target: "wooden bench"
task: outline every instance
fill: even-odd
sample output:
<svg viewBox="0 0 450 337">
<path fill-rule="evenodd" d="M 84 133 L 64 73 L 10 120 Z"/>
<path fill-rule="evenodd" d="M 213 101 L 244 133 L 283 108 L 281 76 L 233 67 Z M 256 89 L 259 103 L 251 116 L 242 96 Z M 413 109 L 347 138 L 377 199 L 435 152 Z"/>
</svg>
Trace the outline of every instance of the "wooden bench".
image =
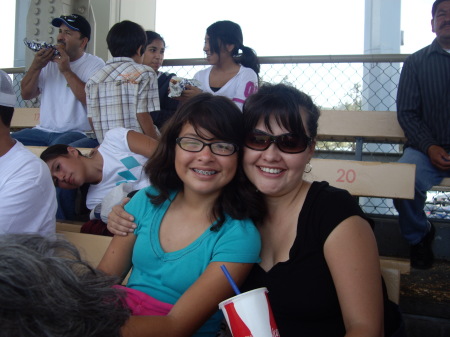
<svg viewBox="0 0 450 337">
<path fill-rule="evenodd" d="M 355 158 L 356 161 L 361 161 L 362 157 L 362 149 L 363 143 L 383 143 L 404 144 L 406 140 L 404 133 L 399 124 L 397 119 L 397 115 L 395 111 L 358 111 L 336 110 L 322 110 L 319 122 L 318 134 L 317 139 L 320 141 L 351 141 L 356 143 Z M 410 175 L 409 170 L 402 175 L 402 169 L 395 169 L 399 163 L 392 163 L 390 168 L 386 167 L 386 171 L 376 168 L 375 162 L 370 162 L 372 166 L 361 166 L 354 162 L 356 170 L 352 171 L 351 164 L 347 164 L 327 161 L 322 164 L 318 164 L 318 172 L 323 165 L 328 166 L 331 170 L 320 171 L 320 176 L 327 174 L 327 181 L 336 186 L 348 189 L 352 193 L 353 188 L 352 185 L 362 183 L 361 178 L 377 180 L 372 184 L 383 184 L 387 179 L 389 183 L 397 184 L 397 180 L 410 180 Z M 445 178 L 438 186 L 434 186 L 431 190 L 442 191 L 450 191 L 450 178 Z M 407 198 L 399 195 L 397 196 L 384 196 L 386 197 Z M 360 195 L 357 188 L 354 195 Z M 388 163 L 379 163 L 380 167 Z M 365 172 L 371 176 L 365 176 Z M 379 195 L 367 195 L 370 196 L 381 196 Z M 316 169 L 313 164 L 313 171 Z"/>
<path fill-rule="evenodd" d="M 362 157 L 362 143 L 367 142 L 382 142 L 403 144 L 406 140 L 403 132 L 397 120 L 396 111 L 358 111 L 336 110 L 323 110 L 319 122 L 318 141 L 354 141 L 357 145 L 355 156 L 356 161 L 360 161 Z M 403 169 L 395 165 L 385 166 L 386 164 L 371 162 L 370 166 L 353 162 L 335 161 L 314 159 L 312 163 L 315 171 L 311 173 L 311 178 L 326 180 L 335 186 L 347 189 L 353 194 L 363 196 L 362 191 L 374 191 L 365 196 L 378 197 L 382 196 L 380 192 L 384 187 L 399 191 L 391 197 L 406 198 L 412 198 L 410 190 L 404 190 L 405 184 L 395 179 L 390 179 L 388 184 L 382 186 L 380 182 L 390 175 L 394 177 Z M 16 129 L 36 126 L 39 122 L 39 108 L 15 108 L 15 112 L 12 120 L 11 127 Z M 444 191 L 450 191 L 450 178 L 445 178 L 439 186 L 434 186 L 431 190 Z M 356 186 L 361 183 L 367 183 L 371 187 L 362 189 Z M 43 151 L 36 148 L 32 150 L 36 153 Z"/>
<path fill-rule="evenodd" d="M 75 246 L 78 248 L 82 257 L 93 266 L 96 267 L 101 260 L 112 238 L 113 237 L 94 235 L 76 232 L 69 229 L 64 223 L 57 223 L 57 233 L 61 235 Z M 394 260 L 390 261 L 389 259 L 380 258 L 380 265 L 383 277 L 385 281 L 389 298 L 394 302 L 399 303 L 400 285 L 400 273 L 409 271 L 407 263 L 402 264 Z M 128 274 L 123 283 L 126 284 L 129 274 Z"/>
<path fill-rule="evenodd" d="M 17 131 L 21 129 L 28 128 L 32 128 L 39 124 L 40 120 L 40 108 L 28 108 L 16 107 L 11 121 L 10 129 L 13 131 Z M 93 131 L 88 129 L 85 133 L 88 135 L 93 135 Z"/>
<path fill-rule="evenodd" d="M 367 143 L 393 143 L 402 144 L 405 140 L 404 134 L 397 121 L 396 113 L 388 111 L 346 111 L 324 110 L 319 121 L 318 141 L 353 142 L 357 143 L 354 160 L 313 158 L 311 162 L 313 169 L 305 178 L 312 180 L 325 180 L 334 186 L 348 190 L 352 195 L 361 196 L 392 198 L 407 198 L 412 199 L 414 195 L 414 189 L 415 169 L 414 165 L 394 162 L 362 161 L 362 144 Z M 403 259 L 393 259 L 381 257 L 380 262 L 385 280 L 388 286 L 389 296 L 394 302 L 398 302 L 400 281 L 400 274 L 410 272 L 409 260 Z M 437 190 L 443 190 L 450 187 L 450 179 L 444 179 L 440 186 L 433 188 Z M 31 150 L 38 155 L 43 149 L 38 147 Z M 72 227 L 75 231 L 77 227 Z"/>
<path fill-rule="evenodd" d="M 41 153 L 48 148 L 45 146 L 27 146 L 25 147 L 37 156 L 40 157 Z M 89 155 L 93 149 L 91 148 L 76 148 L 84 155 Z"/>
<path fill-rule="evenodd" d="M 39 124 L 40 118 L 40 108 L 24 108 L 16 107 L 11 121 L 11 129 L 16 130 L 26 128 L 30 128 L 34 127 Z"/>
</svg>

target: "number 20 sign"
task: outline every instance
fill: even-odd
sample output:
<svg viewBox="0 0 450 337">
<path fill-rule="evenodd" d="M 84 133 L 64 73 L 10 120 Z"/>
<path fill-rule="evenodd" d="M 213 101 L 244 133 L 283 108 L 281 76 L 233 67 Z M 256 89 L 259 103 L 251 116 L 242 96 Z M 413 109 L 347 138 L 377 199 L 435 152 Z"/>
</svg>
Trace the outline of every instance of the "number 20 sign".
<svg viewBox="0 0 450 337">
<path fill-rule="evenodd" d="M 356 179 L 356 174 L 355 170 L 351 169 L 347 170 L 342 169 L 338 169 L 337 174 L 338 172 L 338 177 L 336 181 L 336 182 L 347 183 L 353 183 Z"/>
</svg>

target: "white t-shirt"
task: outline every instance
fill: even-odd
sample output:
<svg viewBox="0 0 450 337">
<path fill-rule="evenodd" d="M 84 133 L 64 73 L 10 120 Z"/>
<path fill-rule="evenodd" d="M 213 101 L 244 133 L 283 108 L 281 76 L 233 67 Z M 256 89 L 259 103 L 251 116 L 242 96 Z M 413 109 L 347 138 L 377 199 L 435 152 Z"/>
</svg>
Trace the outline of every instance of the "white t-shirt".
<svg viewBox="0 0 450 337">
<path fill-rule="evenodd" d="M 40 124 L 36 127 L 48 132 L 67 132 L 71 131 L 84 132 L 91 129 L 87 116 L 86 106 L 81 103 L 75 96 L 69 86 L 65 78 L 58 69 L 58 65 L 54 62 L 50 62 L 42 70 L 40 74 L 38 86 L 41 93 L 40 118 Z M 82 57 L 74 62 L 70 62 L 70 68 L 83 82 L 87 82 L 92 75 L 104 66 L 104 61 L 98 57 L 90 54 L 85 53 Z"/>
<path fill-rule="evenodd" d="M 149 179 L 145 174 L 143 170 L 143 165 L 147 162 L 148 158 L 132 152 L 128 146 L 127 135 L 130 130 L 123 128 L 116 128 L 107 132 L 102 143 L 98 149 L 103 158 L 103 173 L 102 181 L 97 184 L 91 184 L 88 191 L 86 203 L 88 209 L 92 210 L 97 205 L 102 202 L 103 198 L 116 186 L 123 183 L 133 183 L 133 190 L 137 190 L 150 185 Z"/>
<path fill-rule="evenodd" d="M 219 90 L 215 92 L 209 87 L 209 79 L 212 66 L 198 72 L 194 76 L 194 78 L 201 82 L 201 90 L 212 94 L 227 97 L 234 101 L 241 111 L 244 103 L 248 96 L 257 91 L 258 87 L 258 78 L 256 73 L 252 69 L 241 66 L 239 72 L 232 78 Z"/>
<path fill-rule="evenodd" d="M 57 207 L 56 194 L 55 189 L 48 166 L 35 155 L 24 147 L 21 142 L 17 142 L 4 156 L 0 156 L 0 234 L 11 233 L 39 233 L 45 235 L 55 233 L 56 227 L 55 219 Z"/>
</svg>

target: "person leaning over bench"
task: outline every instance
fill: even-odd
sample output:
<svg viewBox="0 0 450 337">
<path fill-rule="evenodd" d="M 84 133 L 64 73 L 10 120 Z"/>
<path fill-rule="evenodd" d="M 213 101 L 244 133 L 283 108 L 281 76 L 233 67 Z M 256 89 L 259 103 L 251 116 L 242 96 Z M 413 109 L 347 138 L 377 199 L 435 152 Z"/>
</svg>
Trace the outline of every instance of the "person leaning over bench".
<svg viewBox="0 0 450 337">
<path fill-rule="evenodd" d="M 158 141 L 141 133 L 123 128 L 115 128 L 107 132 L 103 142 L 90 157 L 83 156 L 78 149 L 62 144 L 55 144 L 43 151 L 40 157 L 49 167 L 55 186 L 64 189 L 76 189 L 87 183 L 90 184 L 86 198 L 86 206 L 91 212 L 90 220 L 106 220 L 109 205 L 117 204 L 130 192 L 149 186 L 149 180 L 144 171 L 143 167 L 158 145 Z M 82 228 L 82 232 L 96 234 L 103 233 L 102 229 L 106 230 L 106 224 L 97 221 L 86 223 Z M 95 227 L 99 231 L 94 231 Z"/>
<path fill-rule="evenodd" d="M 431 267 L 434 259 L 432 248 L 432 243 L 435 231 L 434 227 L 428 220 L 424 211 L 426 199 L 426 193 L 432 186 L 437 185 L 446 177 L 450 177 L 450 28 L 450 0 L 436 0 L 432 7 L 432 16 L 431 25 L 436 37 L 432 44 L 418 51 L 407 58 L 403 66 L 398 87 L 397 102 L 398 120 L 408 139 L 400 162 L 416 164 L 415 196 L 413 200 L 399 199 L 394 200 L 394 204 L 399 214 L 399 221 L 402 234 L 411 246 L 410 251 L 411 267 L 425 269 Z"/>
<path fill-rule="evenodd" d="M 124 292 L 112 287 L 118 280 L 95 269 L 80 258 L 80 254 L 74 246 L 61 238 L 47 238 L 34 234 L 9 234 L 0 236 L 0 305 L 1 337 L 30 337 L 53 336 L 78 337 L 84 336 L 97 337 L 103 336 L 122 337 L 121 328 L 131 316 L 124 304 Z"/>
<path fill-rule="evenodd" d="M 86 19 L 79 15 L 74 14 L 53 19 L 52 25 L 59 28 L 56 48 L 59 52 L 60 56 L 55 56 L 53 48 L 43 49 L 37 52 L 30 67 L 21 82 L 21 93 L 23 99 L 28 100 L 41 95 L 40 114 L 40 124 L 34 128 L 21 130 L 12 134 L 13 137 L 25 145 L 48 146 L 55 144 L 66 144 L 76 147 L 98 147 L 98 142 L 85 136 L 84 132 L 91 129 L 87 118 L 85 86 L 86 81 L 98 70 L 103 67 L 104 63 L 100 58 L 84 52 L 90 39 L 91 29 L 90 25 Z"/>
<path fill-rule="evenodd" d="M 30 232 L 44 234 L 55 233 L 56 223 L 55 217 L 57 205 L 55 191 L 48 167 L 31 152 L 24 147 L 21 143 L 10 137 L 10 125 L 16 101 L 16 96 L 13 89 L 10 77 L 4 72 L 0 70 L 0 193 L 1 198 L 0 207 L 0 234 L 9 233 L 19 233 Z"/>
</svg>

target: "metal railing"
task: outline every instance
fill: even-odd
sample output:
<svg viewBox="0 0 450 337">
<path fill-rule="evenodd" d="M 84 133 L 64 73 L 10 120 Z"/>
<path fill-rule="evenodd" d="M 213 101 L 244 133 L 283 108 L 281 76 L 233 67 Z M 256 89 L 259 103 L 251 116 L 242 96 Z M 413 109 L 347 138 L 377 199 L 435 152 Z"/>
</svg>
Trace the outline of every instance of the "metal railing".
<svg viewBox="0 0 450 337">
<path fill-rule="evenodd" d="M 372 55 L 337 55 L 260 57 L 261 69 L 259 76 L 261 82 L 278 83 L 288 83 L 309 94 L 322 109 L 352 110 L 396 110 L 395 101 L 398 82 L 403 62 L 408 55 L 398 54 L 374 54 Z M 396 161 L 401 155 L 403 147 L 399 144 L 371 143 L 363 143 L 362 159 L 369 161 Z M 324 158 L 354 159 L 356 144 L 352 142 L 320 142 L 317 144 L 316 157 Z M 196 72 L 208 66 L 204 59 L 175 59 L 165 61 L 161 71 L 174 73 L 181 77 L 192 78 Z M 450 195 L 443 192 L 429 191 L 426 212 L 430 218 L 445 218 L 450 219 Z M 367 213 L 393 216 L 397 215 L 391 199 L 379 198 L 360 198 L 360 204 Z M 18 99 L 18 106 L 31 107 L 39 107 L 39 99 L 24 102 L 20 95 L 20 81 L 24 74 L 25 68 L 4 69 L 8 73 L 13 74 L 14 86 Z"/>
</svg>

